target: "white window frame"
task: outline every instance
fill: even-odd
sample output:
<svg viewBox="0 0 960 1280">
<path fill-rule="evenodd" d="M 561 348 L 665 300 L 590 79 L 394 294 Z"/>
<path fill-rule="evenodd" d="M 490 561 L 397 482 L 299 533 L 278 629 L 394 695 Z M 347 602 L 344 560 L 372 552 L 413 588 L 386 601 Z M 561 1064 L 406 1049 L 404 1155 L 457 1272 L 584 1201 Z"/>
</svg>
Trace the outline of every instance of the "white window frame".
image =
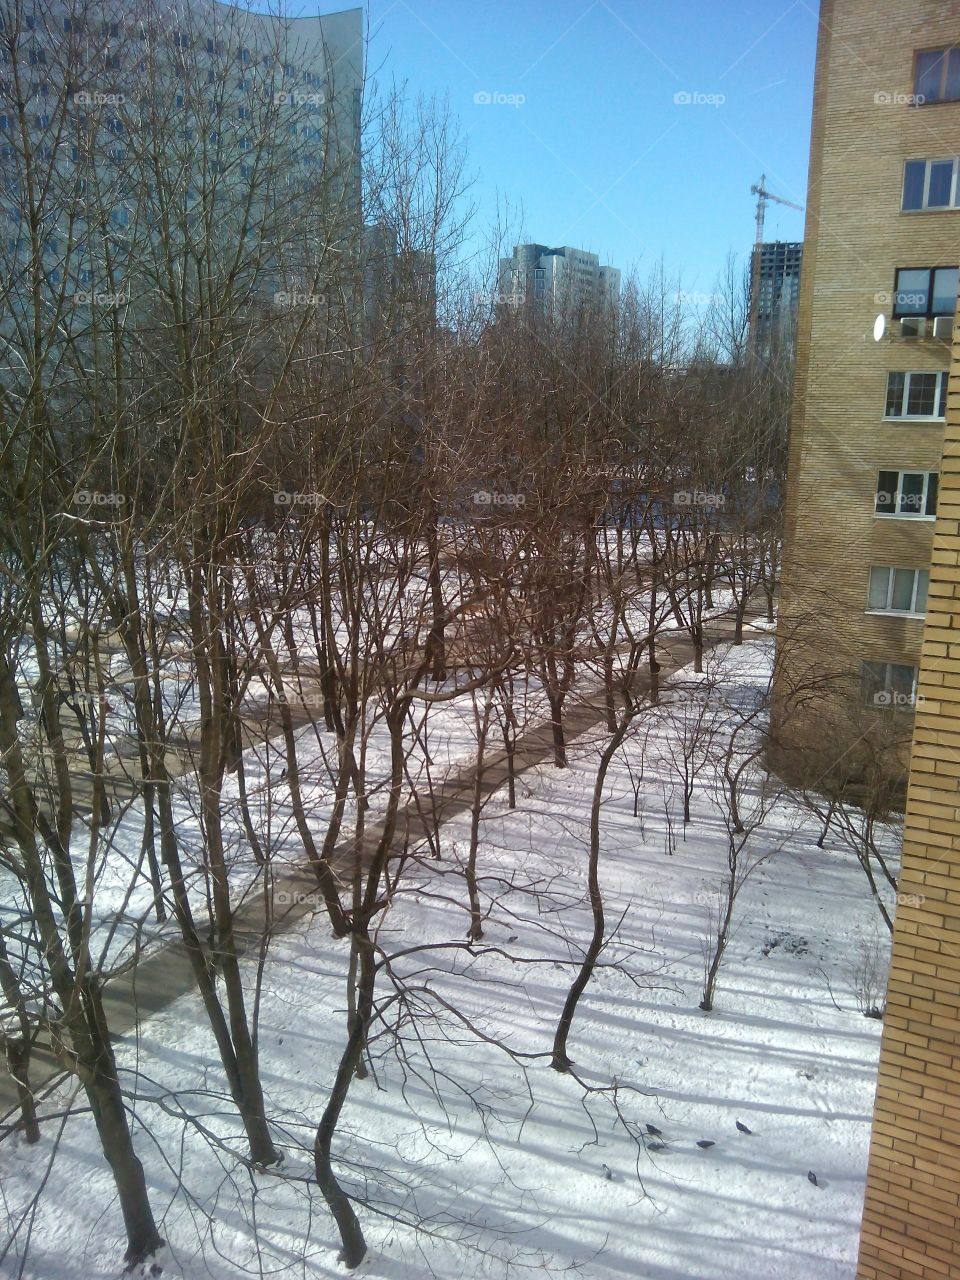
<svg viewBox="0 0 960 1280">
<path fill-rule="evenodd" d="M 907 566 L 874 565 L 870 567 L 868 578 L 866 613 L 921 618 L 925 616 L 926 603 L 922 609 L 917 608 L 917 601 L 922 575 L 926 575 L 924 595 L 929 591 L 929 570 Z M 909 608 L 903 609 L 894 608 L 892 604 L 896 573 L 913 573 L 913 583 Z M 887 577 L 885 592 L 886 603 L 881 606 L 871 605 L 870 600 L 872 594 L 874 574 L 886 573 Z"/>
<path fill-rule="evenodd" d="M 935 376 L 937 380 L 937 387 L 934 400 L 935 407 L 939 408 L 948 382 L 949 370 L 889 370 L 887 374 L 884 399 L 884 417 L 885 421 L 943 422 L 946 416 L 937 412 L 931 415 L 906 413 L 906 407 L 909 402 L 910 380 L 917 375 Z M 899 413 L 886 414 L 886 406 L 889 393 L 889 379 L 894 374 L 903 374 L 904 384 Z"/>
<path fill-rule="evenodd" d="M 879 468 L 874 486 L 874 516 L 879 519 L 888 520 L 894 519 L 935 521 L 936 514 L 926 514 L 926 509 L 930 485 L 930 477 L 935 476 L 939 479 L 938 471 L 891 466 Z M 903 495 L 903 476 L 920 474 L 924 477 L 918 512 L 899 510 L 900 504 Z M 890 511 L 877 510 L 876 498 L 879 493 L 880 475 L 885 471 L 895 473 L 897 477 L 894 505 Z M 939 502 L 939 485 L 938 487 L 938 504 Z"/>
<path fill-rule="evenodd" d="M 938 157 L 914 157 L 904 162 L 904 172 L 901 202 L 901 211 L 907 213 L 921 213 L 931 211 L 947 211 L 960 209 L 960 190 L 958 190 L 958 170 L 960 170 L 960 156 L 947 156 Z M 945 164 L 950 162 L 953 166 L 950 191 L 950 200 L 948 204 L 932 206 L 928 203 L 931 172 L 931 167 L 935 164 Z M 905 209 L 903 203 L 906 191 L 906 164 L 923 162 L 925 166 L 921 206 L 917 209 Z"/>
</svg>

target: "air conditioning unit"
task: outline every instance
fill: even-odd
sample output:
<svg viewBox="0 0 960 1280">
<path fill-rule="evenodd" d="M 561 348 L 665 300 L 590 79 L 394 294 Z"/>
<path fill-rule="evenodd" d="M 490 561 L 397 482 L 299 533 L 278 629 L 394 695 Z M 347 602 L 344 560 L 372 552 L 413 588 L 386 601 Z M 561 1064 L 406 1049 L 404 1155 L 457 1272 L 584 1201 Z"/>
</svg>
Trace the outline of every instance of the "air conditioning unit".
<svg viewBox="0 0 960 1280">
<path fill-rule="evenodd" d="M 925 332 L 925 319 L 921 317 L 904 317 L 900 319 L 900 336 L 903 338 L 918 338 L 924 336 Z"/>
<path fill-rule="evenodd" d="M 939 316 L 933 319 L 932 332 L 933 338 L 944 341 L 951 341 L 954 322 L 954 316 Z"/>
</svg>

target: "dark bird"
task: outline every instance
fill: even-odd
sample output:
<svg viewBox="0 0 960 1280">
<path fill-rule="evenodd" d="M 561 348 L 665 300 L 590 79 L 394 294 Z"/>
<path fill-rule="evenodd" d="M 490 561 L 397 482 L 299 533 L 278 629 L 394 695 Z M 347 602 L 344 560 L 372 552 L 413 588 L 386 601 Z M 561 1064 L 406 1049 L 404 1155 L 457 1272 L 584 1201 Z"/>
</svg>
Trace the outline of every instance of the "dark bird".
<svg viewBox="0 0 960 1280">
<path fill-rule="evenodd" d="M 698 1147 L 704 1150 L 708 1149 L 715 1145 L 715 1142 L 712 1140 L 698 1140 L 696 1144 Z"/>
<path fill-rule="evenodd" d="M 736 1128 L 741 1134 L 751 1135 L 753 1131 L 738 1119 L 736 1122 Z"/>
<path fill-rule="evenodd" d="M 660 1141 L 655 1141 L 647 1144 L 647 1149 L 651 1151 L 662 1151 L 667 1149 L 667 1143 Z"/>
<path fill-rule="evenodd" d="M 613 1178 L 612 1172 L 608 1166 L 604 1162 L 601 1167 L 605 1180 L 612 1180 Z"/>
<path fill-rule="evenodd" d="M 812 1171 L 808 1171 L 807 1176 L 808 1181 L 813 1185 L 819 1187 L 819 1183 L 816 1174 Z"/>
<path fill-rule="evenodd" d="M 658 1138 L 663 1136 L 661 1130 L 657 1127 L 649 1123 L 646 1123 L 645 1127 L 648 1134 Z"/>
</svg>

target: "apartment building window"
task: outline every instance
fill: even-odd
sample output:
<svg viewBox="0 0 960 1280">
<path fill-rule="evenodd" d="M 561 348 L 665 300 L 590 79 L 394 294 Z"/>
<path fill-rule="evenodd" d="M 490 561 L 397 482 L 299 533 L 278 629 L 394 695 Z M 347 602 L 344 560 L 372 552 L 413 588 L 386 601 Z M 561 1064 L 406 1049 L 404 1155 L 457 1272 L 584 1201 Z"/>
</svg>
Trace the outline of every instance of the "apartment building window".
<svg viewBox="0 0 960 1280">
<path fill-rule="evenodd" d="M 941 419 L 945 417 L 948 380 L 948 371 L 933 372 L 889 372 L 887 376 L 886 399 L 884 417 L 898 419 Z"/>
<path fill-rule="evenodd" d="M 907 316 L 931 317 L 954 315 L 956 308 L 958 277 L 958 267 L 942 267 L 900 268 L 896 273 L 893 314 L 895 318 Z"/>
<path fill-rule="evenodd" d="M 916 706 L 918 667 L 909 664 L 869 661 L 861 663 L 861 699 L 874 707 L 898 710 L 911 710 Z"/>
<path fill-rule="evenodd" d="M 940 102 L 960 100 L 960 48 L 956 47 L 923 50 L 916 53 L 914 87 L 915 97 L 918 105 L 927 105 Z"/>
<path fill-rule="evenodd" d="M 903 189 L 902 210 L 909 211 L 958 208 L 957 173 L 960 162 L 956 156 L 948 159 L 909 160 L 905 163 Z"/>
<path fill-rule="evenodd" d="M 870 569 L 867 610 L 873 612 L 887 612 L 912 615 L 923 615 L 926 611 L 929 576 L 929 571 L 891 566 L 874 566 Z"/>
<path fill-rule="evenodd" d="M 878 480 L 875 501 L 875 515 L 902 518 L 933 518 L 936 514 L 938 483 L 938 472 L 921 471 L 880 470 Z"/>
</svg>

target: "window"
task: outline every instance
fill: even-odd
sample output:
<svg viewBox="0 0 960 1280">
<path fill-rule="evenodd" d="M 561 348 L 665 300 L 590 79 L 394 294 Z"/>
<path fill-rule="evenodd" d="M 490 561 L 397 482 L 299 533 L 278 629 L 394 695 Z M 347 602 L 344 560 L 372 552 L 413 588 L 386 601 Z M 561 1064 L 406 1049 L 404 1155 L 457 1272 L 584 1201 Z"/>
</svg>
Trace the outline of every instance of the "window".
<svg viewBox="0 0 960 1280">
<path fill-rule="evenodd" d="M 906 518 L 930 518 L 936 515 L 938 480 L 938 472 L 881 470 L 878 477 L 875 505 L 875 514 L 879 516 Z"/>
<path fill-rule="evenodd" d="M 957 177 L 958 157 L 930 160 L 910 160 L 905 162 L 902 207 L 906 211 L 958 208 Z"/>
<path fill-rule="evenodd" d="M 929 571 L 889 566 L 875 566 L 870 569 L 867 610 L 874 611 L 921 615 L 926 611 Z"/>
<path fill-rule="evenodd" d="M 932 317 L 943 315 L 953 315 L 956 309 L 958 267 L 902 268 L 896 271 L 893 317 L 913 316 Z"/>
<path fill-rule="evenodd" d="M 916 52 L 914 85 L 916 105 L 927 105 L 939 102 L 960 100 L 960 48 L 941 48 Z"/>
<path fill-rule="evenodd" d="M 887 376 L 886 403 L 884 417 L 891 418 L 941 419 L 945 417 L 948 380 L 948 371 L 935 372 L 890 372 Z"/>
<path fill-rule="evenodd" d="M 861 666 L 861 700 L 879 709 L 911 710 L 916 706 L 917 698 L 916 692 L 918 670 L 916 666 L 897 663 L 864 661 Z"/>
</svg>

